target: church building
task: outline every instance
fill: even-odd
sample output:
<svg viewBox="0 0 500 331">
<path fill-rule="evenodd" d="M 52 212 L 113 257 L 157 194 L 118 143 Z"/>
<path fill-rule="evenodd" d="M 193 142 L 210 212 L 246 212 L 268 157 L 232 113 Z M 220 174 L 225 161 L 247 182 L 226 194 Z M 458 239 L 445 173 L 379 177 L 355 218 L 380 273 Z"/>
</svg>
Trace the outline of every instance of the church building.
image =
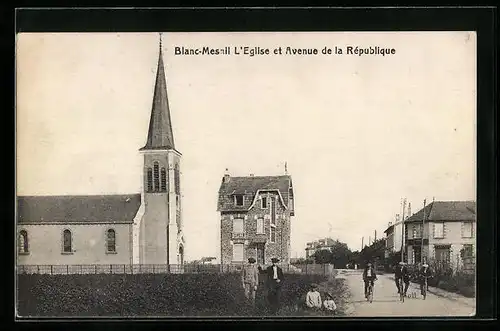
<svg viewBox="0 0 500 331">
<path fill-rule="evenodd" d="M 182 219 L 181 168 L 181 153 L 175 148 L 167 91 L 163 60 L 162 48 L 160 39 L 159 54 L 152 106 L 146 143 L 139 151 L 143 156 L 143 185 L 141 193 L 114 195 L 56 196 L 18 196 L 16 213 L 17 221 L 17 265 L 60 265 L 113 264 L 128 265 L 132 264 L 175 265 L 184 263 L 185 246 Z"/>
</svg>

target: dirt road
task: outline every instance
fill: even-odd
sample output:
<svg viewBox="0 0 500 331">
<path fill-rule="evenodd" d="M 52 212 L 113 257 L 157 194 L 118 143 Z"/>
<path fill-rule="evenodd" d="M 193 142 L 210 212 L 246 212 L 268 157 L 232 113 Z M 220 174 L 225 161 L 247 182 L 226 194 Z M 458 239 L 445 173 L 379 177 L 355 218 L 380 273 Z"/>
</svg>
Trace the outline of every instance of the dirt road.
<svg viewBox="0 0 500 331">
<path fill-rule="evenodd" d="M 350 316 L 357 317 L 397 317 L 418 316 L 422 317 L 441 316 L 473 316 L 475 313 L 475 300 L 462 297 L 455 294 L 443 295 L 444 294 L 437 295 L 429 293 L 424 301 L 416 284 L 410 284 L 407 295 L 415 293 L 417 298 L 409 297 L 405 299 L 404 303 L 400 301 L 396 286 L 392 275 L 379 275 L 374 288 L 374 298 L 372 303 L 367 302 L 364 296 L 364 285 L 362 279 L 362 272 L 359 270 L 340 270 L 336 278 L 346 278 L 347 284 L 351 293 L 350 303 L 346 313 Z"/>
</svg>

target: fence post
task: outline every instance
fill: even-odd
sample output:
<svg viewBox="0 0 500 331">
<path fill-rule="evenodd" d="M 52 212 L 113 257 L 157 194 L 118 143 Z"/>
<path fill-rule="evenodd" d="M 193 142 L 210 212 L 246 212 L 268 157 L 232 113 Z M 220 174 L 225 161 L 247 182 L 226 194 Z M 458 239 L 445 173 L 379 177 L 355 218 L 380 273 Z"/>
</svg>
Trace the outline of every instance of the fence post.
<svg viewBox="0 0 500 331">
<path fill-rule="evenodd" d="M 94 269 L 96 275 L 97 273 L 97 265 L 94 265 Z"/>
<path fill-rule="evenodd" d="M 124 263 L 123 268 L 123 272 L 125 275 L 126 271 L 126 266 Z"/>
<path fill-rule="evenodd" d="M 110 264 L 110 274 L 112 274 L 112 264 Z"/>
<path fill-rule="evenodd" d="M 83 274 L 83 265 L 80 265 L 81 269 L 80 267 L 80 274 Z"/>
<path fill-rule="evenodd" d="M 38 264 L 37 266 L 37 271 L 38 275 L 40 273 L 40 269 Z"/>
<path fill-rule="evenodd" d="M 153 274 L 155 274 L 155 265 L 153 263 Z"/>
<path fill-rule="evenodd" d="M 52 276 L 53 274 L 53 265 L 50 265 L 50 270 Z"/>
<path fill-rule="evenodd" d="M 67 265 L 67 274 L 69 274 L 69 265 Z"/>
</svg>

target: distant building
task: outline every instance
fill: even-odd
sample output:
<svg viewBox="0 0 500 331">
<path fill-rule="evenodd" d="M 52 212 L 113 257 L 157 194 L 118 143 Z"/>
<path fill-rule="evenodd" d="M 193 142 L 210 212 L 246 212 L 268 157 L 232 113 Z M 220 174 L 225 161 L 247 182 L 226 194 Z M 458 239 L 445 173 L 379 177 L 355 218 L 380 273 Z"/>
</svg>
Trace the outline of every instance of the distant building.
<svg viewBox="0 0 500 331">
<path fill-rule="evenodd" d="M 290 238 L 291 218 L 294 214 L 294 196 L 291 176 L 287 175 L 277 176 L 260 176 L 232 177 L 227 172 L 223 178 L 219 191 L 218 208 L 221 219 L 221 264 L 241 263 L 251 257 L 255 258 L 258 264 L 262 265 L 270 263 L 271 258 L 278 257 L 282 263 L 288 264 L 290 259 Z"/>
<path fill-rule="evenodd" d="M 306 258 L 310 258 L 314 255 L 316 251 L 322 250 L 326 250 L 330 249 L 333 245 L 334 244 L 334 240 L 330 238 L 323 238 L 325 239 L 321 239 L 314 241 L 306 243 L 306 249 L 305 247 L 306 254 Z"/>
<path fill-rule="evenodd" d="M 433 260 L 440 262 L 448 263 L 454 266 L 458 266 L 462 263 L 464 258 L 471 258 L 475 256 L 476 208 L 476 201 L 434 201 L 410 217 L 405 220 L 405 252 L 408 263 L 413 264 L 419 263 L 423 254 L 424 260 L 428 261 Z"/>
<path fill-rule="evenodd" d="M 385 255 L 386 259 L 390 253 L 400 252 L 402 245 L 402 232 L 403 234 L 402 225 L 403 221 L 399 220 L 394 223 L 390 222 L 387 228 L 384 232 L 386 237 L 386 242 Z"/>
</svg>

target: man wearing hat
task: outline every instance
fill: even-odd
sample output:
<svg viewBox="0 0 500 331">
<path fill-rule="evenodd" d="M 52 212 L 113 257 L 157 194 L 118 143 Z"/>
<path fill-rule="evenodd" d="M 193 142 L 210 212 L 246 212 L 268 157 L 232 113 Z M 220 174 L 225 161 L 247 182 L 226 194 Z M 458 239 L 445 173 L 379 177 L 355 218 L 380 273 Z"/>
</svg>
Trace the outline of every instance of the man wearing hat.
<svg viewBox="0 0 500 331">
<path fill-rule="evenodd" d="M 277 258 L 271 258 L 272 265 L 266 269 L 267 278 L 268 294 L 268 299 L 272 313 L 276 314 L 278 312 L 280 304 L 279 299 L 280 301 L 280 295 L 281 287 L 283 280 L 283 272 L 281 268 L 277 264 L 280 260 Z"/>
<path fill-rule="evenodd" d="M 403 290 L 403 294 L 406 295 L 409 285 L 410 281 L 409 273 L 405 263 L 402 261 L 396 266 L 395 275 L 395 280 L 398 291 L 399 295 Z M 405 285 L 404 286 L 404 290 L 400 288 L 400 280 L 402 279 Z"/>
<path fill-rule="evenodd" d="M 246 298 L 250 301 L 252 305 L 255 305 L 255 296 L 259 281 L 259 272 L 255 264 L 256 260 L 253 258 L 248 258 L 248 264 L 243 267 L 242 272 L 242 282 Z"/>
<path fill-rule="evenodd" d="M 431 277 L 432 275 L 431 271 L 427 263 L 424 263 L 419 271 L 419 275 L 420 285 L 421 295 L 424 295 L 423 290 L 424 292 L 425 280 Z"/>
</svg>

